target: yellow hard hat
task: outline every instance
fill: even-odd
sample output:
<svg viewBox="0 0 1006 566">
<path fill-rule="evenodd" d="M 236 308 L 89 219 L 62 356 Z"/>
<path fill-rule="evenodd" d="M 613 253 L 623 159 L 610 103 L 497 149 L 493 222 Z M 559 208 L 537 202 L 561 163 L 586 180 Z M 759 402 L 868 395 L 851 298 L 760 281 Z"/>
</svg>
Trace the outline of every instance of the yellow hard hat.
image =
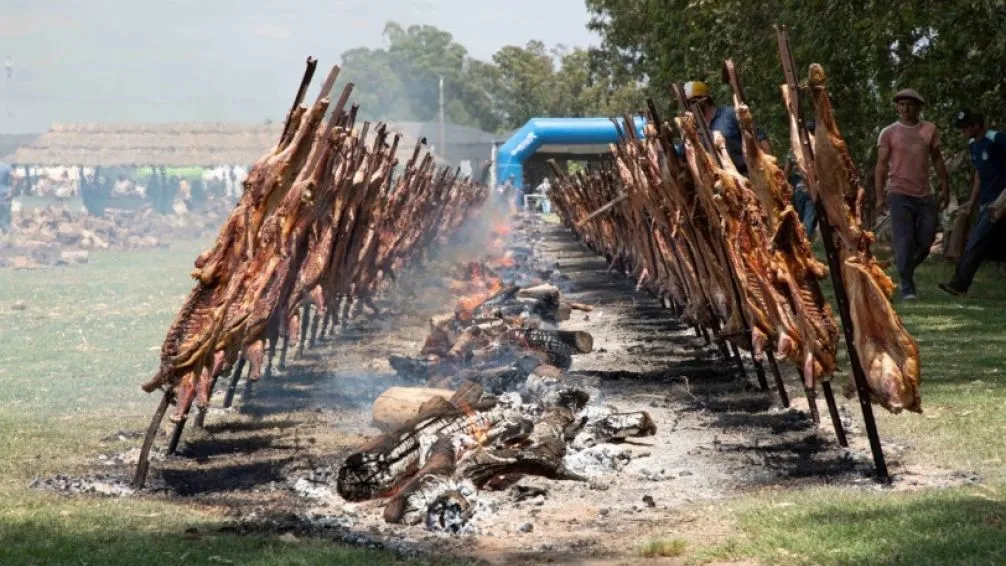
<svg viewBox="0 0 1006 566">
<path fill-rule="evenodd" d="M 703 81 L 689 81 L 684 84 L 684 91 L 686 99 L 690 100 L 695 98 L 706 97 L 710 97 L 710 92 L 708 87 Z"/>
</svg>

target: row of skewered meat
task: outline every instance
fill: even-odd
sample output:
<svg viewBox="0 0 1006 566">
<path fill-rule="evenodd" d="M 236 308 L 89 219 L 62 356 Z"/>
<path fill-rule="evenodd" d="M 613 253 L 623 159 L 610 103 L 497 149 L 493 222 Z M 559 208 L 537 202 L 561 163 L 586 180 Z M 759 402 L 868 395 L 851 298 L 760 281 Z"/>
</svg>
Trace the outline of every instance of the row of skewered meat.
<svg viewBox="0 0 1006 566">
<path fill-rule="evenodd" d="M 590 246 L 636 278 L 640 286 L 673 300 L 688 323 L 710 328 L 760 359 L 767 350 L 797 366 L 807 386 L 829 378 L 837 370 L 838 324 L 819 283 L 828 275 L 828 267 L 816 259 L 800 219 L 791 205 L 793 190 L 776 159 L 758 143 L 751 109 L 744 103 L 735 79 L 734 104 L 742 132 L 747 175 L 737 172 L 719 133 L 704 131 L 692 112 L 684 111 L 672 122 L 661 122 L 652 109 L 641 136 L 631 127 L 620 128 L 621 140 L 612 146 L 612 165 L 570 176 L 553 167 L 556 183 L 549 196 L 561 217 Z M 873 400 L 893 412 L 922 410 L 919 394 L 919 350 L 891 304 L 893 285 L 872 254 L 873 235 L 862 225 L 863 190 L 856 167 L 839 132 L 820 65 L 812 65 L 808 82 L 817 116 L 812 162 L 802 157 L 795 109 L 789 104 L 796 166 L 808 183 L 834 235 L 854 329 L 854 346 L 867 378 Z M 782 87 L 785 100 L 792 97 L 788 86 Z"/>
<path fill-rule="evenodd" d="M 278 144 L 251 168 L 241 199 L 231 213 L 212 247 L 197 257 L 192 275 L 196 283 L 169 329 L 161 351 L 160 369 L 142 388 L 149 393 L 159 388 L 175 395 L 176 408 L 170 419 L 177 423 L 185 419 L 193 402 L 204 411 L 216 379 L 243 355 L 249 365 L 249 380 L 257 380 L 262 372 L 265 340 L 288 335 L 296 339 L 300 305 L 308 300 L 320 307 L 342 304 L 348 296 L 367 301 L 402 267 L 413 261 L 432 242 L 457 228 L 478 211 L 488 195 L 488 188 L 461 177 L 458 171 L 435 165 L 433 157 L 418 144 L 404 165 L 395 160 L 400 138 L 381 124 L 356 124 L 357 107 L 345 108 L 353 85 L 348 85 L 332 109 L 329 97 L 339 70 L 334 66 L 312 106 L 301 105 L 303 87 Z"/>
</svg>

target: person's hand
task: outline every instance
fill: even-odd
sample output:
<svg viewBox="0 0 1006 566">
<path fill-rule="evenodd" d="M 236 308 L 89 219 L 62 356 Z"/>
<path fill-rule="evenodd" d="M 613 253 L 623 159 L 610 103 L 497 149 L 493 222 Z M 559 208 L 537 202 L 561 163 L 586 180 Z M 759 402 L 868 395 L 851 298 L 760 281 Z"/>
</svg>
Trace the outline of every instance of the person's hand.
<svg viewBox="0 0 1006 566">
<path fill-rule="evenodd" d="M 941 192 L 938 198 L 937 202 L 938 210 L 941 211 L 945 210 L 949 204 L 950 196 L 949 198 L 949 193 L 945 192 Z"/>
<path fill-rule="evenodd" d="M 875 210 L 878 215 L 882 215 L 887 212 L 887 208 L 886 201 L 881 200 L 876 202 Z"/>
<path fill-rule="evenodd" d="M 1006 213 L 1006 207 L 999 207 L 997 208 L 990 208 L 989 212 L 990 216 L 990 220 L 994 223 L 998 222 Z"/>
</svg>

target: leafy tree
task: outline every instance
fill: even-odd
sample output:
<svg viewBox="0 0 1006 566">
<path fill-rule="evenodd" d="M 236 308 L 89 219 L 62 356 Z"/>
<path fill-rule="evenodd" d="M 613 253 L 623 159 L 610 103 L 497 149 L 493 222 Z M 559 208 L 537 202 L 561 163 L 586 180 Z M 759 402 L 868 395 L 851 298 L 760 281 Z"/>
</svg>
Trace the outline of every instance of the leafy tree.
<svg viewBox="0 0 1006 566">
<path fill-rule="evenodd" d="M 776 1 L 706 0 L 585 0 L 592 17 L 589 27 L 602 35 L 602 50 L 610 60 L 609 68 L 619 67 L 646 86 L 646 92 L 668 105 L 667 85 L 672 81 L 704 80 L 714 88 L 720 85 L 720 64 L 731 56 L 739 69 L 748 98 L 763 127 L 777 140 L 786 135 L 785 116 L 778 88 L 783 79 L 772 23 L 788 25 L 793 53 L 802 76 L 812 61 L 824 65 L 841 127 L 853 154 L 865 168 L 871 167 L 878 130 L 896 119 L 890 96 L 899 89 L 911 85 L 927 98 L 926 118 L 935 121 L 944 133 L 950 152 L 962 148 L 965 142 L 950 129 L 953 111 L 966 105 L 999 116 L 1006 87 L 999 69 L 1006 54 L 1006 42 L 996 40 L 1006 20 L 1006 3 L 999 0 L 906 0 L 896 3 L 873 0 L 780 0 Z M 718 99 L 722 104 L 730 99 L 727 87 L 719 86 Z"/>
<path fill-rule="evenodd" d="M 579 48 L 569 49 L 561 45 L 548 49 L 541 41 L 532 41 L 524 46 L 505 46 L 493 55 L 491 63 L 474 59 L 449 33 L 432 26 L 403 26 L 390 21 L 383 30 L 388 47 L 380 49 L 356 48 L 342 54 L 345 80 L 356 83 L 355 99 L 368 119 L 435 121 L 439 111 L 439 79 L 444 79 L 445 117 L 448 122 L 476 127 L 489 132 L 503 132 L 519 127 L 532 116 L 568 116 L 615 115 L 641 108 L 645 98 L 641 82 L 612 63 L 622 61 L 608 53 L 592 52 Z"/>
<path fill-rule="evenodd" d="M 549 92 L 553 87 L 553 61 L 541 41 L 532 40 L 525 47 L 505 46 L 493 55 L 493 62 L 497 65 L 500 75 L 499 107 L 506 123 L 511 126 L 519 125 L 536 116 L 549 115 Z"/>
<path fill-rule="evenodd" d="M 346 81 L 355 83 L 353 98 L 360 106 L 364 116 L 370 119 L 383 118 L 387 119 L 410 120 L 415 118 L 407 92 L 400 78 L 392 67 L 388 53 L 382 49 L 355 48 L 342 54 L 342 65 L 345 69 L 343 75 Z"/>
</svg>

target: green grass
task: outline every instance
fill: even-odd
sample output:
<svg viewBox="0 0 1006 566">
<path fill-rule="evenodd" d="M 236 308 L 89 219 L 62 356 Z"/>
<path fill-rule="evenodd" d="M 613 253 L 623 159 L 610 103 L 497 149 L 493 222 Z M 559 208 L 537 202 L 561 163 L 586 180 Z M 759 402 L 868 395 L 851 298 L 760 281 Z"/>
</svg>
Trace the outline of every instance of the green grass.
<svg viewBox="0 0 1006 566">
<path fill-rule="evenodd" d="M 954 265 L 934 256 L 916 271 L 920 299 L 912 302 L 894 301 L 907 328 L 919 343 L 921 353 L 923 413 L 893 415 L 874 405 L 882 441 L 904 444 L 910 449 L 904 459 L 909 470 L 938 469 L 981 473 L 985 485 L 947 489 L 928 489 L 910 493 L 839 488 L 814 488 L 780 493 L 776 491 L 752 494 L 735 503 L 723 505 L 716 512 L 736 522 L 739 533 L 718 544 L 699 549 L 688 558 L 693 562 L 753 559 L 766 564 L 1006 564 L 1006 446 L 1006 380 L 1004 376 L 1006 293 L 1002 268 L 995 264 L 983 266 L 967 298 L 954 298 L 937 289 L 937 284 L 950 279 Z M 839 366 L 848 368 L 843 348 Z M 839 386 L 846 382 L 846 376 L 835 376 Z M 850 407 L 859 416 L 854 402 Z"/>
<path fill-rule="evenodd" d="M 754 558 L 765 564 L 813 564 L 818 565 L 879 564 L 932 565 L 957 564 L 1006 564 L 1006 507 L 1003 500 L 1006 490 L 999 488 L 964 488 L 911 493 L 857 492 L 836 488 L 822 488 L 748 499 L 733 506 L 741 532 L 722 543 L 702 549 L 690 557 L 692 562 L 701 563 L 714 560 L 736 560 Z"/>
<path fill-rule="evenodd" d="M 681 556 L 685 551 L 687 547 L 687 542 L 679 538 L 672 539 L 652 539 L 644 542 L 640 547 L 638 552 L 640 556 L 647 558 L 664 557 L 674 557 Z"/>
<path fill-rule="evenodd" d="M 397 563 L 395 555 L 358 549 L 316 538 L 284 543 L 276 534 L 241 536 L 220 533 L 219 528 L 225 521 L 221 511 L 152 498 L 109 499 L 60 496 L 26 488 L 29 481 L 37 475 L 78 472 L 100 452 L 128 450 L 138 445 L 138 440 L 101 444 L 101 439 L 120 430 L 144 430 L 159 398 L 142 392 L 138 386 L 152 375 L 158 362 L 160 344 L 174 314 L 193 284 L 188 275 L 194 258 L 209 242 L 182 242 L 169 249 L 92 254 L 90 263 L 80 267 L 29 271 L 0 270 L 0 564 L 386 564 Z"/>
</svg>

